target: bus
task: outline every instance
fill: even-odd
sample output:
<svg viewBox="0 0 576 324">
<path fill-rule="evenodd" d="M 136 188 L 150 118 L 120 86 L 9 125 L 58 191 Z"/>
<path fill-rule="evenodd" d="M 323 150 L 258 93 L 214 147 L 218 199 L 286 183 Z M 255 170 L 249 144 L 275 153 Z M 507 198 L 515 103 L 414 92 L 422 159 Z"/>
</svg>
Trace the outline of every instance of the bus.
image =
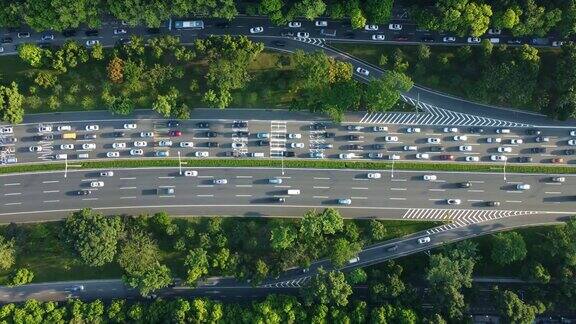
<svg viewBox="0 0 576 324">
<path fill-rule="evenodd" d="M 179 29 L 204 29 L 204 22 L 200 20 L 196 21 L 175 21 L 174 24 L 174 28 Z"/>
</svg>

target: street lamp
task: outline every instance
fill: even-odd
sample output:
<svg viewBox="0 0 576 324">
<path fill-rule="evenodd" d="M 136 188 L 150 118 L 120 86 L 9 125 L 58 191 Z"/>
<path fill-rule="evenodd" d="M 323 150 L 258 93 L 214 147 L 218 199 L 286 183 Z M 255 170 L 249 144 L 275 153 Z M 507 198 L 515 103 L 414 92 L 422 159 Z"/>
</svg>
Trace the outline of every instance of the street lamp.
<svg viewBox="0 0 576 324">
<path fill-rule="evenodd" d="M 179 175 L 182 175 L 182 168 L 181 155 L 180 151 L 177 151 L 178 158 L 179 162 Z"/>
<path fill-rule="evenodd" d="M 67 155 L 65 155 L 65 169 L 64 178 L 67 178 L 67 172 L 68 166 L 67 159 Z"/>
<path fill-rule="evenodd" d="M 505 157 L 504 161 L 503 172 L 503 177 L 504 181 L 507 181 L 506 172 L 507 157 L 505 156 L 503 157 Z"/>
<path fill-rule="evenodd" d="M 391 178 L 395 177 L 394 176 L 394 168 L 395 158 L 393 153 L 392 155 L 392 163 Z"/>
</svg>

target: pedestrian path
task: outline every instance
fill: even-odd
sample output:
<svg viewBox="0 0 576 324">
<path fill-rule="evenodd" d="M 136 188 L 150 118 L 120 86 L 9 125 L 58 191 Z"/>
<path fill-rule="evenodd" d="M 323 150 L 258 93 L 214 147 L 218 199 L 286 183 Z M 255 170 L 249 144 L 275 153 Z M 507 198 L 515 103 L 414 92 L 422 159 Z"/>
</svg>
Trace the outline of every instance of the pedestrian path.
<svg viewBox="0 0 576 324">
<path fill-rule="evenodd" d="M 468 126 L 505 127 L 532 127 L 532 125 L 522 123 L 478 116 L 464 113 L 456 112 L 427 104 L 402 95 L 402 99 L 408 103 L 415 106 L 419 112 L 401 112 L 379 113 L 367 113 L 361 118 L 360 123 L 369 124 L 390 124 L 413 125 L 433 125 Z"/>
<path fill-rule="evenodd" d="M 270 157 L 282 157 L 283 153 L 286 149 L 286 143 L 287 123 L 284 121 L 271 121 L 270 140 Z"/>
<path fill-rule="evenodd" d="M 445 209 L 423 208 L 411 208 L 406 211 L 402 218 L 407 219 L 421 219 L 443 221 L 451 221 L 451 224 L 446 224 L 427 230 L 426 234 L 433 234 L 469 225 L 502 218 L 507 217 L 535 214 L 538 212 L 532 211 L 504 210 L 461 209 Z"/>
</svg>

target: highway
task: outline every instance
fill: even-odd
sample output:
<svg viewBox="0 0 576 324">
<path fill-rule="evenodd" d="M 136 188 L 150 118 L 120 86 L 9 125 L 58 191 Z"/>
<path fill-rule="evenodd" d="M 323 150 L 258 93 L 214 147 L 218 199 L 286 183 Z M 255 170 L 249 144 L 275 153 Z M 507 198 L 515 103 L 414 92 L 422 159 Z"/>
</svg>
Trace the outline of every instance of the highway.
<svg viewBox="0 0 576 324">
<path fill-rule="evenodd" d="M 126 119 L 108 118 L 108 113 L 75 113 L 74 118 L 64 119 L 70 115 L 51 115 L 35 116 L 34 121 L 43 116 L 45 122 L 29 122 L 12 127 L 12 133 L 0 134 L 0 162 L 14 162 L 10 158 L 15 157 L 19 163 L 62 161 L 57 159 L 59 154 L 65 154 L 69 163 L 92 159 L 114 159 L 108 157 L 108 152 L 118 152 L 118 158 L 155 158 L 160 150 L 168 152 L 169 157 L 196 158 L 198 152 L 207 152 L 209 158 L 256 157 L 255 153 L 263 158 L 293 158 L 309 159 L 313 158 L 365 160 L 401 160 L 473 162 L 489 163 L 501 166 L 501 161 L 493 161 L 493 156 L 506 156 L 507 163 L 537 163 L 576 164 L 576 136 L 571 136 L 572 129 L 550 129 L 490 127 L 458 127 L 382 125 L 356 123 L 335 124 L 319 119 L 307 119 L 307 115 L 291 114 L 280 111 L 266 112 L 266 119 L 249 120 L 223 119 L 216 113 L 200 115 L 203 119 L 192 119 L 170 126 L 166 120 L 149 115 Z M 134 148 L 142 150 L 141 155 L 133 155 Z M 143 133 L 151 132 L 153 137 L 141 137 Z M 126 124 L 134 124 L 136 129 L 128 129 Z M 99 130 L 86 130 L 91 126 L 97 126 Z M 49 127 L 50 131 L 41 131 L 41 127 Z M 191 147 L 184 147 L 182 143 L 190 143 Z M 322 123 L 324 127 L 314 127 L 318 123 Z M 72 134 L 73 138 L 65 138 L 66 134 Z M 352 154 L 344 157 L 341 153 Z M 113 145 L 123 145 L 119 149 Z"/>
</svg>

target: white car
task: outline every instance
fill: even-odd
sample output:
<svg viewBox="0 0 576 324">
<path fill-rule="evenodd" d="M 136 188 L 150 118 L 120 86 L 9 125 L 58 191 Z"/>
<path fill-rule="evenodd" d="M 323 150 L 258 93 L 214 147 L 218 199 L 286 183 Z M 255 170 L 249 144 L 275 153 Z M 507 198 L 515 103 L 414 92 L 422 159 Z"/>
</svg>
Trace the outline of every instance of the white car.
<svg viewBox="0 0 576 324">
<path fill-rule="evenodd" d="M 386 126 L 376 126 L 372 127 L 372 129 L 374 132 L 386 132 L 388 131 L 388 127 Z"/>
<path fill-rule="evenodd" d="M 417 240 L 419 244 L 422 244 L 429 243 L 431 239 L 429 238 L 431 237 L 426 236 L 428 237 L 422 237 Z"/>
<path fill-rule="evenodd" d="M 467 42 L 473 44 L 477 44 L 481 42 L 481 39 L 477 37 L 468 37 L 467 40 Z"/>
<path fill-rule="evenodd" d="M 242 142 L 236 142 L 232 143 L 231 147 L 234 149 L 241 149 L 246 147 L 246 143 Z"/>
<path fill-rule="evenodd" d="M 193 142 L 181 142 L 180 145 L 180 147 L 186 147 L 190 148 L 194 147 L 194 146 Z"/>
<path fill-rule="evenodd" d="M 173 143 L 171 140 L 162 140 L 160 141 L 159 141 L 158 145 L 161 147 L 171 147 Z"/>
<path fill-rule="evenodd" d="M 470 145 L 461 145 L 463 146 L 459 146 L 459 151 L 466 152 L 471 152 L 472 150 L 472 146 Z"/>
<path fill-rule="evenodd" d="M 260 26 L 261 27 L 256 27 L 250 28 L 250 32 L 251 34 L 262 33 L 264 30 L 264 28 Z"/>
<path fill-rule="evenodd" d="M 338 199 L 338 204 L 343 205 L 351 205 L 352 202 L 351 199 L 347 198 L 343 199 Z"/>
<path fill-rule="evenodd" d="M 82 144 L 82 149 L 87 150 L 91 150 L 96 149 L 96 144 L 94 143 L 86 143 Z"/>
<path fill-rule="evenodd" d="M 41 146 L 31 146 L 30 148 L 29 146 L 29 151 L 32 152 L 39 152 L 43 151 L 43 147 Z"/>
<path fill-rule="evenodd" d="M 100 172 L 100 176 L 103 177 L 112 177 L 114 174 L 114 172 L 110 170 L 108 171 L 106 171 Z"/>
<path fill-rule="evenodd" d="M 352 131 L 360 131 L 365 128 L 364 127 L 359 125 L 349 125 L 345 128 L 347 128 L 347 130 Z"/>
<path fill-rule="evenodd" d="M 126 143 L 122 142 L 116 142 L 112 144 L 112 147 L 115 149 L 125 149 L 126 147 Z"/>
<path fill-rule="evenodd" d="M 86 131 L 98 131 L 99 129 L 99 125 L 87 125 L 85 128 Z"/>
<path fill-rule="evenodd" d="M 61 146 L 60 144 L 60 149 L 63 150 L 72 150 L 74 149 L 74 145 L 72 144 L 62 144 Z"/>
<path fill-rule="evenodd" d="M 301 134 L 297 133 L 290 133 L 289 135 L 288 133 L 288 138 L 293 139 L 299 139 L 303 136 Z"/>
<path fill-rule="evenodd" d="M 133 123 L 129 123 L 131 124 L 125 124 L 123 125 L 124 129 L 135 129 L 137 128 L 137 124 Z"/>
<path fill-rule="evenodd" d="M 553 41 L 552 44 L 553 47 L 559 47 L 563 45 L 564 43 L 564 41 Z"/>
<path fill-rule="evenodd" d="M 304 143 L 291 143 L 290 146 L 292 148 L 303 148 L 305 147 Z"/>
<path fill-rule="evenodd" d="M 142 149 L 131 149 L 130 151 L 130 155 L 135 156 L 142 156 L 143 154 L 144 153 Z"/>
<path fill-rule="evenodd" d="M 380 179 L 381 177 L 381 173 L 374 172 L 376 173 L 369 173 L 367 174 L 367 178 L 372 179 Z"/>
<path fill-rule="evenodd" d="M 448 36 L 443 38 L 443 42 L 452 43 L 450 42 L 455 42 L 456 40 L 456 38 L 451 36 Z"/>
<path fill-rule="evenodd" d="M 60 131 L 71 131 L 72 129 L 70 125 L 59 125 L 61 126 L 57 126 L 57 130 Z"/>
<path fill-rule="evenodd" d="M 391 23 L 390 25 L 389 23 L 389 30 L 393 30 L 397 31 L 402 30 L 402 27 L 404 27 L 400 24 L 395 24 Z"/>
<path fill-rule="evenodd" d="M 466 156 L 465 159 L 465 161 L 470 162 L 479 162 L 480 160 L 481 159 L 477 156 Z"/>
<path fill-rule="evenodd" d="M 395 154 L 391 154 L 393 155 L 389 155 L 388 158 L 390 160 L 399 160 L 400 158 L 400 156 Z"/>
<path fill-rule="evenodd" d="M 496 138 L 492 138 L 490 137 L 486 139 L 486 142 L 489 143 L 501 143 L 502 139 L 497 137 Z"/>
<path fill-rule="evenodd" d="M 511 139 L 510 142 L 510 144 L 522 144 L 523 142 L 523 140 L 521 139 Z"/>
<path fill-rule="evenodd" d="M 386 142 L 396 142 L 398 141 L 398 137 L 396 136 L 385 136 L 384 139 Z"/>
<path fill-rule="evenodd" d="M 459 205 L 461 204 L 461 200 L 459 199 L 447 199 L 446 202 L 448 205 Z"/>
<path fill-rule="evenodd" d="M 569 132 L 570 136 L 576 136 L 576 130 L 572 130 L 571 132 L 570 130 L 570 134 Z"/>
<path fill-rule="evenodd" d="M 339 153 L 339 158 L 342 159 L 351 159 L 355 157 L 354 153 L 341 153 L 340 155 Z"/>
<path fill-rule="evenodd" d="M 377 25 L 365 25 L 364 29 L 368 31 L 377 31 L 379 28 L 379 26 Z"/>
<path fill-rule="evenodd" d="M 188 170 L 184 171 L 184 176 L 191 177 L 196 177 L 198 175 L 198 171 L 192 170 Z"/>
<path fill-rule="evenodd" d="M 564 177 L 553 177 L 550 179 L 554 182 L 563 183 L 566 181 L 566 178 Z"/>
<path fill-rule="evenodd" d="M 133 143 L 134 147 L 145 147 L 147 146 L 147 142 L 145 141 L 134 141 Z"/>
<path fill-rule="evenodd" d="M 39 132 L 42 133 L 48 132 L 52 132 L 52 127 L 50 126 L 40 126 L 38 129 Z"/>
<path fill-rule="evenodd" d="M 102 187 L 104 186 L 104 182 L 102 181 L 93 181 L 90 183 L 90 187 L 95 188 Z"/>
<path fill-rule="evenodd" d="M 503 155 L 491 155 L 490 158 L 492 161 L 506 161 L 507 159 L 507 157 Z"/>
<path fill-rule="evenodd" d="M 307 32 L 298 32 L 296 35 L 296 37 L 303 38 L 309 38 L 309 33 Z"/>
<path fill-rule="evenodd" d="M 356 72 L 365 76 L 368 76 L 369 75 L 369 71 L 360 67 L 357 67 L 356 70 Z"/>
<path fill-rule="evenodd" d="M 282 178 L 270 178 L 269 180 L 268 178 L 268 183 L 271 184 L 282 184 L 283 182 Z"/>
<path fill-rule="evenodd" d="M 199 152 L 195 152 L 195 156 L 198 157 L 209 157 L 209 152 L 207 151 L 197 151 Z"/>
<path fill-rule="evenodd" d="M 107 152 L 106 156 L 109 158 L 115 158 L 120 156 L 120 153 L 116 151 L 110 151 L 112 152 Z"/>
<path fill-rule="evenodd" d="M 403 147 L 404 151 L 417 151 L 417 146 L 405 146 Z"/>
<path fill-rule="evenodd" d="M 152 132 L 141 132 L 140 135 L 140 137 L 145 138 L 149 138 L 154 137 L 154 133 Z"/>
<path fill-rule="evenodd" d="M 385 39 L 385 35 L 379 34 L 376 34 L 372 35 L 372 40 L 379 41 L 384 41 Z"/>
<path fill-rule="evenodd" d="M 466 141 L 468 139 L 466 135 L 455 135 L 453 138 L 454 141 Z"/>
<path fill-rule="evenodd" d="M 427 175 L 423 175 L 423 180 L 428 181 L 433 181 L 437 180 L 437 176 L 433 174 L 425 174 Z"/>
<path fill-rule="evenodd" d="M 509 129 L 503 128 L 505 129 L 496 129 L 496 133 L 501 134 L 508 134 L 512 131 Z"/>
<path fill-rule="evenodd" d="M 100 41 L 98 40 L 87 40 L 85 44 L 90 47 L 91 46 L 93 46 L 100 43 Z"/>
<path fill-rule="evenodd" d="M 567 141 L 567 144 L 571 146 L 576 146 L 576 141 L 575 139 L 571 139 Z"/>
<path fill-rule="evenodd" d="M 421 129 L 420 128 L 412 127 L 411 128 L 407 128 L 406 131 L 408 133 L 420 133 L 421 131 Z"/>
<path fill-rule="evenodd" d="M 226 184 L 228 183 L 227 179 L 214 179 L 213 182 L 215 184 L 221 185 Z"/>
<path fill-rule="evenodd" d="M 444 133 L 456 133 L 458 132 L 458 128 L 454 127 L 445 127 L 443 130 Z"/>
<path fill-rule="evenodd" d="M 430 155 L 427 153 L 417 153 L 416 156 L 417 159 L 422 159 L 426 160 L 430 159 Z"/>
<path fill-rule="evenodd" d="M 427 141 L 427 143 L 432 144 L 439 144 L 441 143 L 441 139 L 439 138 L 428 138 Z"/>
<path fill-rule="evenodd" d="M 315 21 L 315 26 L 318 27 L 326 27 L 328 24 L 328 22 L 326 21 Z"/>
<path fill-rule="evenodd" d="M 113 30 L 114 35 L 126 34 L 128 32 L 124 29 L 120 28 L 117 28 Z"/>
<path fill-rule="evenodd" d="M 503 153 L 510 153 L 512 152 L 512 148 L 510 147 L 498 147 L 497 150 L 498 152 Z"/>
<path fill-rule="evenodd" d="M 293 28 L 300 28 L 302 26 L 301 22 L 289 22 L 288 25 L 288 27 Z"/>
<path fill-rule="evenodd" d="M 13 132 L 13 127 L 11 126 L 4 126 L 6 127 L 1 127 L 0 130 L 0 134 L 12 134 Z"/>
<path fill-rule="evenodd" d="M 532 187 L 528 184 L 522 183 L 521 184 L 517 184 L 516 187 L 517 190 L 528 190 Z"/>
</svg>

